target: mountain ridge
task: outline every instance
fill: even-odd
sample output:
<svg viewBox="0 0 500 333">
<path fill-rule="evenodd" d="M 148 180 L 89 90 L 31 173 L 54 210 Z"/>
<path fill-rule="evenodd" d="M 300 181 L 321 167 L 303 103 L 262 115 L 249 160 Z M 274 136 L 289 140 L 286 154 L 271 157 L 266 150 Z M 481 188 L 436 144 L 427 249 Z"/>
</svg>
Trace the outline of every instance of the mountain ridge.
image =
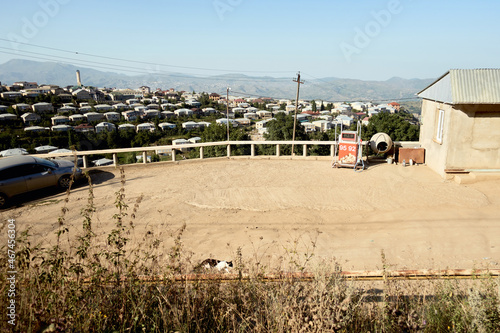
<svg viewBox="0 0 500 333">
<path fill-rule="evenodd" d="M 33 81 L 39 84 L 55 84 L 61 86 L 66 86 L 76 84 L 76 69 L 80 70 L 82 83 L 88 86 L 137 89 L 141 86 L 149 86 L 153 90 L 157 88 L 204 92 L 224 94 L 226 87 L 230 87 L 233 94 L 239 93 L 254 96 L 295 99 L 297 85 L 289 77 L 251 76 L 245 74 L 233 73 L 202 77 L 179 73 L 165 74 L 154 73 L 134 75 L 128 75 L 57 62 L 42 62 L 20 59 L 14 59 L 0 65 L 0 83 L 9 84 L 19 81 Z M 338 101 L 407 99 L 416 98 L 415 94 L 436 79 L 406 79 L 398 77 L 393 77 L 384 81 L 365 80 L 330 77 L 307 79 L 305 84 L 301 85 L 300 98 L 305 99 L 316 99 L 328 101 Z"/>
</svg>

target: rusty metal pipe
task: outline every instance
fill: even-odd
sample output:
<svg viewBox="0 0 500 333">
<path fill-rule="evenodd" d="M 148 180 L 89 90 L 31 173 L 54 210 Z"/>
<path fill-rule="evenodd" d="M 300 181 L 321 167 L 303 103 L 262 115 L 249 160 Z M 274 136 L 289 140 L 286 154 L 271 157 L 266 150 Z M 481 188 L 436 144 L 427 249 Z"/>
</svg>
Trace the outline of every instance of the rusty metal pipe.
<svg viewBox="0 0 500 333">
<path fill-rule="evenodd" d="M 448 269 L 444 270 L 404 270 L 384 271 L 380 270 L 374 271 L 340 271 L 337 277 L 354 281 L 372 281 L 395 280 L 421 280 L 444 279 L 473 279 L 495 277 L 500 277 L 500 269 Z M 272 274 L 265 274 L 260 276 L 256 276 L 245 273 L 241 275 L 237 273 L 197 274 L 142 276 L 137 276 L 137 280 L 147 283 L 158 284 L 170 282 L 178 283 L 209 282 L 230 282 L 258 280 L 262 282 L 280 282 L 290 280 L 307 281 L 311 281 L 315 279 L 315 274 L 307 272 L 301 273 L 296 272 L 294 273 Z M 82 279 L 83 284 L 89 284 L 92 279 Z M 119 280 L 125 283 L 128 279 L 123 277 Z M 112 284 L 111 281 L 106 283 Z M 336 276 L 333 273 L 332 277 Z"/>
</svg>

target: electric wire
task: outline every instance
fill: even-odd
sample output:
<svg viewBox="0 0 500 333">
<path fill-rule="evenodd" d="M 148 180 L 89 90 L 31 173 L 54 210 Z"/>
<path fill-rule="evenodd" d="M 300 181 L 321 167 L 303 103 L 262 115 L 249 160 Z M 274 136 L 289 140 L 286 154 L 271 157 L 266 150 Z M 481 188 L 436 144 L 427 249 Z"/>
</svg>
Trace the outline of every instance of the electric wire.
<svg viewBox="0 0 500 333">
<path fill-rule="evenodd" d="M 262 98 L 270 98 L 274 100 L 288 100 L 291 98 L 282 97 L 270 96 L 266 96 L 247 93 L 244 92 L 232 91 L 235 94 L 239 94 L 237 95 L 229 95 L 234 97 L 243 96 Z M 362 101 L 358 99 L 348 100 L 334 100 L 314 99 L 310 99 L 313 100 L 321 101 L 327 104 L 346 103 L 353 103 L 357 102 L 366 103 L 366 101 Z M 385 102 L 390 101 L 394 102 L 403 101 L 409 101 L 413 100 L 416 101 L 419 99 L 415 98 L 399 98 L 391 99 L 393 98 L 390 98 L 386 99 L 371 100 L 368 102 Z"/>
<path fill-rule="evenodd" d="M 350 103 L 357 102 L 366 103 L 383 102 L 392 101 L 396 102 L 399 101 L 414 100 L 418 100 L 418 98 L 416 97 L 405 97 L 401 98 L 395 98 L 373 99 L 368 98 L 352 99 L 348 99 L 328 101 L 326 102 L 335 103 L 340 103 L 345 102 Z M 303 74 L 312 78 L 318 81 L 324 82 L 326 84 L 334 86 L 334 82 L 325 81 L 325 79 L 318 78 L 306 73 L 303 73 Z M 313 82 L 312 81 L 312 85 L 314 85 L 323 89 L 323 90 L 327 90 L 328 89 L 320 85 Z M 358 94 L 358 93 L 350 89 L 343 87 L 341 88 L 344 90 L 352 92 L 350 93 Z"/>
<path fill-rule="evenodd" d="M 15 52 L 0 51 L 1 53 L 37 59 L 52 61 L 69 65 L 81 65 L 109 70 L 118 70 L 130 73 L 144 74 L 173 78 L 200 79 L 214 81 L 245 81 L 249 82 L 264 81 L 269 82 L 270 78 L 265 78 L 251 77 L 243 78 L 223 76 L 198 76 L 194 74 L 181 73 L 159 70 L 149 71 L 142 68 L 124 65 L 106 63 L 82 59 L 76 59 L 62 56 L 22 50 L 13 50 L 12 48 L 0 47 L 0 49 L 17 51 Z M 55 51 L 106 59 L 133 63 L 168 67 L 200 70 L 221 71 L 229 72 L 234 70 L 212 69 L 199 67 L 179 66 L 132 60 L 97 55 L 32 44 L 28 43 L 16 42 L 16 43 Z M 405 98 L 361 99 L 323 100 L 325 99 L 317 99 L 327 103 L 358 102 L 366 103 L 371 102 L 400 101 L 418 100 L 418 97 L 409 97 Z M 276 97 L 259 95 L 233 91 L 243 96 L 256 97 L 262 98 L 267 97 L 274 99 L 290 99 L 285 97 Z M 239 70 L 233 72 L 238 73 L 246 72 L 249 73 L 290 73 L 290 71 L 257 71 Z M 324 91 L 330 91 L 330 89 L 312 80 L 307 82 L 313 86 L 317 87 Z M 318 78 L 304 72 L 303 74 L 328 85 L 333 85 L 334 83 Z M 271 80 L 277 82 L 290 80 L 287 78 L 272 78 Z M 349 91 L 356 94 L 353 90 L 343 87 L 342 89 Z M 10 41 L 8 40 L 0 37 L 0 41 Z M 21 52 L 29 55 L 19 54 Z"/>
<path fill-rule="evenodd" d="M 193 74 L 187 74 L 154 70 L 149 72 L 143 69 L 130 67 L 125 69 L 124 66 L 105 64 L 101 65 L 94 61 L 90 66 L 87 61 L 73 60 L 70 62 L 66 61 L 62 61 L 44 56 L 43 54 L 35 55 L 20 55 L 16 53 L 4 51 L 0 50 L 0 53 L 8 54 L 30 58 L 51 61 L 56 61 L 56 62 L 68 65 L 82 65 L 94 68 L 99 68 L 109 70 L 120 70 L 129 73 L 133 73 L 145 75 L 160 76 L 172 78 L 200 79 L 214 81 L 222 81 L 226 82 L 230 81 L 245 82 L 268 81 L 269 79 L 265 78 L 243 77 L 229 77 L 220 75 L 218 76 L 197 76 Z M 272 78 L 276 81 L 286 81 L 286 78 Z"/>
<path fill-rule="evenodd" d="M 67 50 L 58 48 L 51 47 L 16 41 L 15 43 L 19 44 L 61 52 L 74 54 L 111 60 L 135 63 L 148 65 L 169 67 L 176 68 L 196 70 L 211 71 L 217 72 L 248 73 L 290 73 L 293 71 L 270 71 L 244 70 L 224 69 L 208 68 L 189 66 L 184 66 L 164 64 L 149 62 L 133 60 L 92 54 L 83 52 Z M 0 41 L 13 42 L 13 41 L 4 38 L 0 38 Z"/>
</svg>

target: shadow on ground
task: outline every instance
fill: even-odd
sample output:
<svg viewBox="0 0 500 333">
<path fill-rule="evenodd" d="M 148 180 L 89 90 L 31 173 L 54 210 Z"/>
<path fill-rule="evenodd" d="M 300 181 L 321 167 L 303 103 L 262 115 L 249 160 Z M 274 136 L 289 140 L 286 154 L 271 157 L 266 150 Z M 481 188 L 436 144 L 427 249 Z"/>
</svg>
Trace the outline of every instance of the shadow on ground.
<svg viewBox="0 0 500 333">
<path fill-rule="evenodd" d="M 114 174 L 110 172 L 99 170 L 90 170 L 88 173 L 91 179 L 92 183 L 92 184 L 97 185 L 104 183 L 110 180 L 115 178 Z"/>
</svg>

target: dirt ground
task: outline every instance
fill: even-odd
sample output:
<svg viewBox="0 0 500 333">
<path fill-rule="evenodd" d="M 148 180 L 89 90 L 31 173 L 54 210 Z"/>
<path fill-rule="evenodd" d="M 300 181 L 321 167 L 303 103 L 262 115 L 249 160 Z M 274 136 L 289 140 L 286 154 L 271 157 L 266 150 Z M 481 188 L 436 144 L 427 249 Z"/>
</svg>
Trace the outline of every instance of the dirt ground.
<svg viewBox="0 0 500 333">
<path fill-rule="evenodd" d="M 385 252 L 388 263 L 399 269 L 500 268 L 500 179 L 476 182 L 466 185 L 444 180 L 426 166 L 372 165 L 365 171 L 357 173 L 350 169 L 332 169 L 329 160 L 299 159 L 221 159 L 186 161 L 125 167 L 125 191 L 128 215 L 126 221 L 133 221 L 135 227 L 130 236 L 132 246 L 141 247 L 153 237 L 161 241 L 160 250 L 165 255 L 173 243 L 171 233 L 186 223 L 186 229 L 181 238 L 186 252 L 192 251 L 192 262 L 210 257 L 227 260 L 233 260 L 239 247 L 245 260 L 254 260 L 270 266 L 285 261 L 305 262 L 308 255 L 316 262 L 336 260 L 346 270 L 372 270 L 382 268 L 381 251 Z M 3 231 L 8 218 L 14 218 L 20 231 L 31 225 L 32 243 L 54 244 L 58 218 L 64 205 L 65 193 L 46 191 L 16 204 L 11 208 L 0 212 Z M 94 231 L 103 237 L 113 228 L 113 216 L 117 211 L 114 204 L 117 192 L 121 186 L 119 169 L 108 167 L 92 173 L 96 211 L 93 217 Z M 80 213 L 88 199 L 88 186 L 82 183 L 73 190 L 66 205 L 65 223 L 70 229 L 70 238 L 78 235 L 83 219 Z M 133 205 L 142 197 L 136 212 Z"/>
</svg>

